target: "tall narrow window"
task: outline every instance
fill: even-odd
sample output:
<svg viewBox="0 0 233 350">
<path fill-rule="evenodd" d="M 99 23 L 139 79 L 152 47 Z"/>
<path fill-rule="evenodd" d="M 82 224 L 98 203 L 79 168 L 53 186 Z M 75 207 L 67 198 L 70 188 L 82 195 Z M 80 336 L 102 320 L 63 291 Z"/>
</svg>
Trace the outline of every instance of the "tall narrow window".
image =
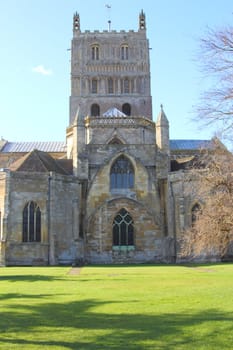
<svg viewBox="0 0 233 350">
<path fill-rule="evenodd" d="M 91 92 L 95 94 L 97 93 L 97 87 L 98 83 L 97 79 L 92 79 L 91 84 Z"/>
<path fill-rule="evenodd" d="M 118 213 L 115 218 L 114 218 L 112 231 L 113 235 L 113 245 L 116 246 L 130 246 L 134 245 L 134 232 L 133 221 L 131 216 L 123 207 Z"/>
<path fill-rule="evenodd" d="M 127 103 L 126 103 L 122 105 L 122 112 L 128 116 L 132 115 L 131 114 L 131 105 Z"/>
<path fill-rule="evenodd" d="M 91 116 L 99 116 L 100 114 L 100 108 L 98 104 L 93 104 L 91 107 Z"/>
<path fill-rule="evenodd" d="M 122 45 L 121 48 L 121 59 L 124 60 L 128 60 L 129 56 L 129 50 L 128 45 Z"/>
<path fill-rule="evenodd" d="M 201 213 L 201 208 L 200 204 L 196 203 L 192 208 L 191 213 L 191 217 L 192 225 L 194 225 L 198 218 L 198 217 Z"/>
<path fill-rule="evenodd" d="M 130 86 L 129 79 L 127 78 L 123 78 L 125 79 L 121 80 L 121 93 L 126 93 L 127 95 L 130 91 Z"/>
<path fill-rule="evenodd" d="M 92 60 L 99 60 L 99 46 L 97 45 L 93 45 L 91 49 L 92 56 Z"/>
<path fill-rule="evenodd" d="M 114 92 L 113 89 L 113 80 L 114 79 L 110 78 L 108 80 L 108 93 L 111 94 Z"/>
<path fill-rule="evenodd" d="M 31 201 L 25 205 L 23 212 L 23 242 L 40 242 L 41 240 L 41 212 L 39 207 L 35 202 Z"/>
<path fill-rule="evenodd" d="M 122 189 L 133 188 L 134 184 L 134 170 L 132 165 L 130 161 L 123 155 L 122 155 L 114 162 L 111 168 L 110 175 L 110 185 L 111 189 Z"/>
</svg>

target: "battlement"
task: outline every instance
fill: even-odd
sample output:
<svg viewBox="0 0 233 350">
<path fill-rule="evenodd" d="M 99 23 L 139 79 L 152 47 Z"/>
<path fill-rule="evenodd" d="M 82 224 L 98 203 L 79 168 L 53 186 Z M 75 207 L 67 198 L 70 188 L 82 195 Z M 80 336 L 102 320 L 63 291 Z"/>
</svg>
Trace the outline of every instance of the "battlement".
<svg viewBox="0 0 233 350">
<path fill-rule="evenodd" d="M 109 30 L 111 31 L 107 30 L 97 30 L 89 31 L 91 30 L 86 30 L 83 32 L 80 31 L 80 33 L 91 34 L 107 34 L 105 33 L 112 34 L 110 33 L 115 34 L 123 34 L 132 33 L 136 33 L 135 30 L 131 29 L 129 31 L 123 30 L 118 31 L 116 30 Z"/>
</svg>

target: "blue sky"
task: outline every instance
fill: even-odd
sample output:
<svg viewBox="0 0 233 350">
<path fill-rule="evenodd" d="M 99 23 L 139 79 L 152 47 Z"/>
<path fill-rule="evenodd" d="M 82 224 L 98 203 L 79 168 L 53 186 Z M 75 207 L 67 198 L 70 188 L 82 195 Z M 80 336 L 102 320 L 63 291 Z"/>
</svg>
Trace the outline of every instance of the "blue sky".
<svg viewBox="0 0 233 350">
<path fill-rule="evenodd" d="M 81 30 L 102 30 L 107 29 L 108 16 L 112 17 L 112 29 L 119 30 L 138 29 L 138 15 L 142 8 L 146 12 L 147 32 L 151 48 L 151 88 L 153 100 L 153 111 L 154 121 L 159 112 L 161 102 L 170 123 L 170 137 L 174 139 L 182 139 L 211 138 L 213 130 L 200 128 L 190 120 L 195 117 L 193 111 L 201 93 L 206 85 L 200 71 L 197 59 L 197 53 L 199 49 L 199 39 L 205 32 L 207 27 L 216 28 L 231 24 L 233 19 L 233 0 L 108 0 L 9 0 L 5 1 L 0 0 L 0 31 L 1 35 L 0 74 L 0 96 L 1 136 L 8 141 L 65 141 L 65 130 L 68 125 L 69 117 L 70 71 L 70 43 L 72 36 L 72 24 L 73 14 L 76 10 L 80 14 Z M 111 5 L 111 10 L 107 11 L 106 4 Z"/>
</svg>

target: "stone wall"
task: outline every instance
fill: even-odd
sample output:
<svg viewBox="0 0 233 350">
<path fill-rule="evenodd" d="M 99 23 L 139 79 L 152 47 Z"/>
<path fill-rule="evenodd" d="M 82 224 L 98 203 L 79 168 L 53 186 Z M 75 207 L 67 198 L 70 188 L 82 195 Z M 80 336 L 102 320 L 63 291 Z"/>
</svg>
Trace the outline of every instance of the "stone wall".
<svg viewBox="0 0 233 350">
<path fill-rule="evenodd" d="M 37 173 L 13 172 L 9 174 L 8 209 L 9 214 L 6 218 L 5 229 L 6 242 L 5 247 L 6 265 L 48 265 L 73 263 L 83 255 L 83 247 L 82 240 L 79 236 L 79 184 L 76 178 L 69 176 L 60 175 L 53 173 Z M 34 201 L 39 205 L 41 212 L 41 242 L 22 242 L 22 215 L 24 207 L 30 201 Z"/>
</svg>

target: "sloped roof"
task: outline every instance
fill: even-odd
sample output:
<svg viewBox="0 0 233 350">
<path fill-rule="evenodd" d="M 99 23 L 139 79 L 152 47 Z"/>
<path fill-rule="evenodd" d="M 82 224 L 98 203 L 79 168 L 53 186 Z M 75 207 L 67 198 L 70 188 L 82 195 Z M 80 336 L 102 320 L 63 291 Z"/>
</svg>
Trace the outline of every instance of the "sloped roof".
<svg viewBox="0 0 233 350">
<path fill-rule="evenodd" d="M 6 142 L 2 148 L 1 153 L 26 153 L 31 152 L 36 149 L 37 150 L 50 153 L 66 153 L 66 146 L 65 142 L 58 141 L 60 142 Z M 176 150 L 196 150 L 204 148 L 210 148 L 214 145 L 212 140 L 183 140 L 179 139 L 177 140 L 170 140 L 170 149 L 175 151 Z M 126 115 L 115 108 L 109 110 L 103 115 L 108 117 L 115 116 L 122 116 L 126 117 Z"/>
<path fill-rule="evenodd" d="M 66 152 L 66 146 L 65 142 L 57 141 L 59 142 L 6 142 L 1 151 L 2 153 L 19 152 L 25 153 L 33 151 L 35 149 L 45 152 L 49 152 L 53 153 L 60 152 Z"/>
<path fill-rule="evenodd" d="M 196 150 L 205 148 L 209 148 L 213 147 L 213 141 L 211 140 L 170 140 L 170 149 L 173 150 Z"/>
<path fill-rule="evenodd" d="M 125 114 L 116 108 L 111 108 L 107 110 L 103 115 L 105 117 L 126 117 L 126 114 Z"/>
<path fill-rule="evenodd" d="M 13 171 L 39 172 L 54 172 L 66 175 L 70 174 L 54 159 L 48 153 L 37 150 L 33 150 L 33 151 L 27 154 L 16 161 L 10 165 L 9 169 Z"/>
</svg>

